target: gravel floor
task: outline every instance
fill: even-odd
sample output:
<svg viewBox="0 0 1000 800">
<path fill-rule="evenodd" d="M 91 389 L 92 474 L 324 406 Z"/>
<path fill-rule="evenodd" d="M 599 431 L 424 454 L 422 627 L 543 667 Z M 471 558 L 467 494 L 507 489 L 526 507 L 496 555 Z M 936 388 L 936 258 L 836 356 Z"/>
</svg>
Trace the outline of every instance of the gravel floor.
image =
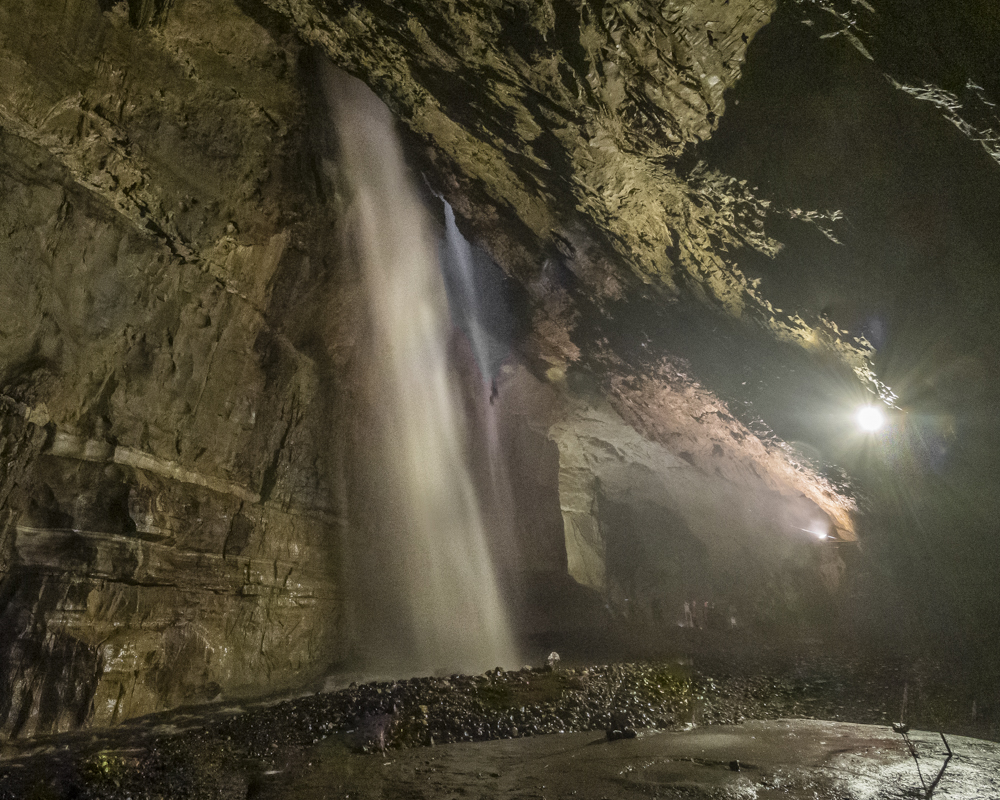
<svg viewBox="0 0 1000 800">
<path fill-rule="evenodd" d="M 975 707 L 968 688 L 944 665 L 885 655 L 861 657 L 799 643 L 797 648 L 774 650 L 729 640 L 702 647 L 697 655 L 604 665 L 563 665 L 465 675 L 367 683 L 250 708 L 214 708 L 187 714 L 175 713 L 124 725 L 110 732 L 80 734 L 35 741 L 29 750 L 9 746 L 0 765 L 1 800 L 63 798 L 149 799 L 154 798 L 250 798 L 267 775 L 307 763 L 313 750 L 329 737 L 340 737 L 353 751 L 370 752 L 451 743 L 528 737 L 562 732 L 599 731 L 627 738 L 644 729 L 676 730 L 693 725 L 736 724 L 748 719 L 812 718 L 888 725 L 902 715 L 905 688 L 907 721 L 923 729 L 997 739 L 996 708 L 982 698 Z"/>
</svg>

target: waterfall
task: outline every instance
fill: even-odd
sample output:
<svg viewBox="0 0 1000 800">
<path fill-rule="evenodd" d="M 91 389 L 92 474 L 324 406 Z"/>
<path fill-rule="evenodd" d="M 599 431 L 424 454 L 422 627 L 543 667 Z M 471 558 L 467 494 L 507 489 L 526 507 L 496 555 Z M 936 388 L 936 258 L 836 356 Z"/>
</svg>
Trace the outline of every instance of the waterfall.
<svg viewBox="0 0 1000 800">
<path fill-rule="evenodd" d="M 473 263 L 473 254 L 471 246 L 458 229 L 453 208 L 442 197 L 445 213 L 445 257 L 456 277 L 454 290 L 456 311 L 455 316 L 460 319 L 469 341 L 482 380 L 489 385 L 494 377 L 493 348 L 490 338 L 484 327 L 483 314 L 474 276 Z"/>
<path fill-rule="evenodd" d="M 369 339 L 363 347 L 372 404 L 371 461 L 360 501 L 369 504 L 369 541 L 356 543 L 354 584 L 359 594 L 362 645 L 370 643 L 379 667 L 417 672 L 471 670 L 516 666 L 516 655 L 489 552 L 474 485 L 467 466 L 467 425 L 447 351 L 451 330 L 436 237 L 408 172 L 390 112 L 363 83 L 329 68 L 324 80 L 339 141 L 339 166 L 352 227 L 353 252 L 364 287 L 370 318 Z"/>
<path fill-rule="evenodd" d="M 476 270 L 477 255 L 484 259 L 485 253 L 476 252 L 458 229 L 453 207 L 441 197 L 445 214 L 445 245 L 443 259 L 446 276 L 451 274 L 450 289 L 454 317 L 468 338 L 480 379 L 479 394 L 480 404 L 488 480 L 484 490 L 489 493 L 488 504 L 492 511 L 494 536 L 502 545 L 507 569 L 523 569 L 515 535 L 515 501 L 501 443 L 498 409 L 494 403 L 498 395 L 499 366 L 507 354 L 507 345 L 501 339 L 511 337 L 511 330 L 498 331 L 500 339 L 490 333 L 488 318 L 492 314 L 492 326 L 495 331 L 507 327 L 498 316 L 503 316 L 506 304 L 499 294 L 499 286 L 491 286 L 484 280 L 483 269 Z M 495 272 L 499 273 L 499 267 L 489 261 Z"/>
</svg>

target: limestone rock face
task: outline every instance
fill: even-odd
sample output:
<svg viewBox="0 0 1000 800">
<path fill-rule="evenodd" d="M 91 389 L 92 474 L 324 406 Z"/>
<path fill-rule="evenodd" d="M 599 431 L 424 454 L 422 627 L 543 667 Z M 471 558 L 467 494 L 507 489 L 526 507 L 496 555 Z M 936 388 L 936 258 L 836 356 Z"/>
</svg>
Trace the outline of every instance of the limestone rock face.
<svg viewBox="0 0 1000 800">
<path fill-rule="evenodd" d="M 843 576 L 844 565 L 836 549 L 853 546 L 855 502 L 776 445 L 764 443 L 730 415 L 720 401 L 664 367 L 659 377 L 642 384 L 608 366 L 606 390 L 571 380 L 557 387 L 533 377 L 522 367 L 507 364 L 499 381 L 496 403 L 516 465 L 513 498 L 520 524 L 509 550 L 520 557 L 523 590 L 529 594 L 547 583 L 550 601 L 561 613 L 547 616 L 529 608 L 525 623 L 534 633 L 608 623 L 610 618 L 655 626 L 674 625 L 685 602 L 696 598 L 740 610 L 740 618 L 778 623 L 803 614 L 828 613 Z M 559 576 L 567 575 L 587 592 L 561 594 Z"/>
<path fill-rule="evenodd" d="M 0 92 L 0 370 L 3 455 L 0 529 L 1 731 L 12 736 L 104 723 L 225 693 L 272 691 L 299 684 L 336 658 L 343 603 L 338 580 L 339 515 L 324 389 L 316 362 L 290 339 L 303 325 L 282 326 L 309 258 L 290 247 L 303 197 L 294 184 L 299 166 L 289 143 L 302 134 L 294 53 L 233 7 L 188 3 L 159 29 L 134 29 L 122 5 L 104 14 L 97 4 L 5 4 L 0 13 L 4 78 Z"/>
<path fill-rule="evenodd" d="M 686 397 L 689 379 L 629 386 L 626 367 L 593 398 L 565 382 L 567 368 L 592 351 L 578 335 L 581 295 L 615 299 L 637 281 L 653 281 L 672 297 L 686 285 L 736 314 L 753 294 L 708 241 L 773 246 L 723 208 L 692 201 L 692 186 L 664 164 L 712 133 L 749 42 L 772 8 L 750 2 L 677 6 L 530 4 L 450 10 L 416 4 L 405 19 L 386 5 L 357 5 L 327 17 L 311 6 L 255 7 L 253 19 L 234 5 L 184 1 L 168 6 L 8 3 L 0 13 L 5 80 L 0 87 L 0 282 L 0 371 L 3 456 L 0 474 L 1 673 L 0 722 L 4 735 L 25 735 L 117 720 L 219 695 L 260 694 L 303 683 L 351 653 L 351 602 L 344 550 L 358 521 L 350 509 L 352 452 L 363 445 L 355 341 L 366 320 L 337 229 L 339 202 L 329 176 L 329 141 L 308 60 L 288 23 L 379 90 L 425 143 L 413 152 L 457 206 L 463 225 L 527 291 L 522 352 L 504 369 L 497 414 L 508 485 L 489 510 L 524 632 L 586 624 L 609 598 L 620 611 L 627 592 L 646 615 L 676 603 L 676 572 L 695 568 L 665 555 L 679 536 L 700 554 L 697 569 L 709 570 L 718 526 L 751 533 L 765 523 L 717 519 L 700 508 L 734 480 L 741 498 L 806 494 L 832 518 L 843 498 L 820 498 L 813 477 L 766 470 L 748 482 L 701 455 L 714 450 L 700 429 L 679 443 L 665 441 L 716 401 L 699 393 L 672 417 L 636 410 L 659 390 Z M 632 503 L 656 523 L 641 547 L 614 520 Z M 630 559 L 649 545 L 654 572 L 636 572 Z M 567 265 L 582 283 L 570 291 L 557 276 Z"/>
<path fill-rule="evenodd" d="M 560 491 L 564 520 L 569 573 L 580 583 L 606 594 L 613 612 L 659 625 L 678 622 L 684 601 L 696 598 L 735 607 L 756 618 L 802 608 L 801 596 L 816 589 L 815 573 L 830 556 L 828 546 L 806 532 L 813 529 L 822 536 L 833 529 L 825 512 L 786 484 L 775 490 L 763 476 L 749 475 L 740 480 L 724 477 L 725 457 L 718 457 L 720 469 L 712 475 L 691 463 L 691 453 L 674 451 L 639 434 L 609 406 L 598 407 L 576 406 L 551 431 L 560 451 Z"/>
</svg>

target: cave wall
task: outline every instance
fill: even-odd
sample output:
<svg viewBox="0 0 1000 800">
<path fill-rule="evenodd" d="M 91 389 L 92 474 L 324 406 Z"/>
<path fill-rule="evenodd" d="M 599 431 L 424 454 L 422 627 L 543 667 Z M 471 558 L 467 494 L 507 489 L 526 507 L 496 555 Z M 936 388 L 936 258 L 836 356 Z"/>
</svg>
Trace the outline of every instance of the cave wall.
<svg viewBox="0 0 1000 800">
<path fill-rule="evenodd" d="M 410 154 L 454 204 L 464 230 L 491 253 L 526 295 L 517 350 L 498 379 L 500 428 L 514 508 L 499 530 L 520 624 L 528 633 L 552 629 L 634 593 L 644 615 L 674 603 L 692 580 L 657 597 L 650 582 L 678 580 L 681 571 L 727 569 L 754 550 L 754 564 L 768 564 L 739 602 L 766 594 L 769 577 L 790 570 L 815 576 L 828 567 L 821 552 L 771 523 L 790 508 L 820 509 L 838 538 L 851 538 L 854 503 L 778 446 L 763 442 L 682 370 L 621 359 L 577 329 L 589 297 L 621 298 L 627 287 L 654 285 L 672 302 L 688 291 L 733 314 L 769 308 L 717 252 L 717 244 L 772 247 L 746 223 L 756 212 L 709 180 L 694 199 L 690 183 L 666 164 L 712 133 L 751 37 L 767 21 L 772 5 L 748 2 L 633 9 L 584 7 L 581 26 L 565 4 L 521 4 L 443 19 L 427 4 L 403 27 L 388 5 L 368 2 L 320 20 L 314 7 L 229 2 L 101 3 L 4 3 L 0 22 L 0 490 L 0 733 L 21 736 L 95 725 L 219 696 L 259 695 L 300 687 L 350 655 L 357 617 L 350 586 L 345 549 L 353 544 L 351 454 L 366 444 L 356 343 L 366 319 L 343 242 L 338 193 L 309 40 L 368 80 L 411 126 Z M 484 114 L 466 102 L 483 75 L 457 68 L 486 58 L 490 93 Z M 805 338 L 862 365 L 865 348 L 824 335 Z M 646 548 L 663 569 L 637 578 L 627 554 Z M 494 47 L 514 31 L 530 32 L 524 52 Z M 675 528 L 696 560 L 676 565 Z M 635 507 L 637 516 L 623 530 L 619 509 Z"/>
<path fill-rule="evenodd" d="M 697 466 L 690 452 L 671 450 L 640 435 L 607 404 L 575 404 L 551 431 L 560 452 L 560 494 L 570 575 L 604 595 L 612 613 L 630 621 L 661 627 L 679 622 L 684 600 L 710 601 L 721 610 L 736 607 L 741 624 L 759 628 L 831 615 L 832 598 L 837 596 L 842 569 L 836 567 L 838 538 L 825 511 L 789 486 L 771 489 L 763 478 L 751 474 L 742 480 L 726 479 L 719 470 L 710 474 Z"/>
<path fill-rule="evenodd" d="M 839 549 L 853 546 L 855 503 L 804 467 L 775 454 L 725 411 L 725 407 L 709 395 L 698 397 L 691 386 L 663 381 L 606 393 L 588 373 L 571 372 L 568 378 L 554 383 L 510 358 L 498 376 L 496 404 L 504 429 L 516 519 L 515 535 L 507 547 L 519 565 L 520 589 L 527 596 L 545 597 L 546 614 L 521 601 L 522 629 L 533 635 L 623 624 L 654 630 L 677 624 L 685 600 L 710 601 L 723 610 L 735 605 L 741 624 L 759 631 L 816 627 L 835 622 L 843 592 L 846 566 Z M 611 370 L 603 375 L 614 384 L 625 377 Z"/>
<path fill-rule="evenodd" d="M 325 346 L 310 347 L 318 334 L 291 314 L 316 300 L 301 295 L 301 280 L 320 295 L 324 233 L 311 233 L 312 253 L 299 243 L 316 220 L 304 220 L 303 205 L 315 202 L 316 165 L 310 163 L 294 41 L 281 43 L 231 5 L 181 4 L 159 28 L 135 28 L 123 5 L 104 13 L 97 3 L 4 4 L 0 130 L 0 359 L 3 511 L 0 520 L 1 731 L 16 736 L 111 722 L 179 704 L 298 686 L 341 656 L 344 599 L 338 568 L 341 547 L 337 444 L 328 427 L 332 393 Z"/>
<path fill-rule="evenodd" d="M 845 220 L 835 228 L 839 245 L 786 224 L 769 228 L 786 246 L 774 260 L 742 258 L 744 272 L 761 282 L 777 305 L 824 311 L 843 326 L 863 332 L 878 349 L 872 366 L 899 397 L 888 428 L 868 443 L 828 427 L 819 402 L 808 402 L 799 387 L 761 384 L 761 392 L 792 392 L 804 410 L 787 437 L 809 441 L 846 469 L 866 494 L 859 530 L 873 575 L 865 606 L 878 611 L 882 640 L 901 633 L 926 648 L 961 652 L 968 663 L 996 663 L 1000 637 L 1000 601 L 991 588 L 999 571 L 997 482 L 1000 429 L 994 409 L 1000 381 L 997 371 L 1000 233 L 994 223 L 1000 213 L 997 94 L 998 9 L 993 3 L 877 1 L 866 5 L 827 1 L 787 3 L 755 41 L 739 87 L 730 95 L 730 110 L 701 154 L 716 167 L 756 186 L 776 203 L 840 209 Z"/>
</svg>

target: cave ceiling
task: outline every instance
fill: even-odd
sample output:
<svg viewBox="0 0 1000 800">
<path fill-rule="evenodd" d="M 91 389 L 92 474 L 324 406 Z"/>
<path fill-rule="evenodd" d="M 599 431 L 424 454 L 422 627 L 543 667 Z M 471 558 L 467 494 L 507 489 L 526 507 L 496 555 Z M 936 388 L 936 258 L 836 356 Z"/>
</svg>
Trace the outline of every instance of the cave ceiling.
<svg viewBox="0 0 1000 800">
<path fill-rule="evenodd" d="M 594 300 L 615 300 L 634 294 L 636 285 L 648 286 L 663 302 L 689 296 L 769 331 L 777 340 L 829 355 L 855 372 L 862 382 L 888 396 L 871 372 L 869 342 L 838 328 L 834 320 L 775 307 L 741 271 L 733 254 L 747 248 L 773 258 L 782 245 L 764 232 L 767 216 L 798 218 L 829 236 L 839 211 L 774 207 L 738 180 L 715 171 L 697 159 L 697 146 L 710 138 L 725 110 L 724 92 L 738 82 L 751 38 L 769 21 L 775 4 L 735 1 L 727 4 L 561 3 L 408 4 L 405 12 L 391 4 L 272 4 L 344 68 L 366 79 L 434 153 L 442 170 L 481 195 L 468 217 L 516 218 L 513 242 L 493 245 L 504 265 L 529 282 L 539 279 L 540 252 L 562 261 Z"/>
<path fill-rule="evenodd" d="M 391 106 L 411 135 L 411 153 L 429 181 L 457 210 L 462 225 L 534 298 L 536 354 L 559 375 L 573 369 L 600 373 L 609 347 L 627 373 L 685 366 L 757 434 L 796 444 L 799 456 L 864 471 L 842 444 L 850 435 L 838 416 L 844 408 L 875 397 L 902 409 L 927 396 L 935 417 L 956 416 L 945 404 L 970 405 L 966 425 L 991 388 L 982 376 L 993 335 L 979 328 L 996 295 L 989 221 L 996 208 L 997 114 L 997 12 L 989 3 L 959 4 L 812 1 L 784 2 L 410 2 L 243 2 L 239 12 L 192 2 L 138 2 L 102 4 L 103 20 L 81 2 L 63 11 L 7 4 L 0 117 L 5 131 L 43 149 L 83 187 L 183 261 L 198 265 L 239 296 L 263 302 L 261 278 L 231 267 L 239 245 L 266 241 L 302 211 L 269 166 L 293 147 L 302 98 L 288 92 L 292 38 L 318 46 L 339 66 L 363 79 Z M 943 443 L 955 434 L 950 417 L 928 434 Z M 993 434 L 980 423 L 972 450 L 985 448 Z M 247 58 L 261 77 L 234 81 Z M 205 106 L 219 109 L 216 123 L 204 124 Z"/>
<path fill-rule="evenodd" d="M 307 39 L 373 87 L 409 129 L 437 188 L 458 210 L 468 232 L 536 294 L 569 292 L 577 299 L 571 315 L 556 301 L 539 304 L 559 335 L 538 338 L 543 361 L 604 374 L 599 344 L 608 345 L 634 374 L 664 369 L 660 353 L 678 359 L 766 440 L 772 431 L 818 463 L 838 463 L 884 493 L 900 468 L 920 485 L 952 483 L 944 493 L 988 494 L 996 432 L 987 414 L 995 388 L 996 239 L 1000 121 L 996 112 L 1000 17 L 991 3 L 835 2 L 513 2 L 445 3 L 317 2 L 267 1 Z M 895 441 L 868 448 L 844 420 L 845 410 L 877 396 L 897 413 Z"/>
</svg>

